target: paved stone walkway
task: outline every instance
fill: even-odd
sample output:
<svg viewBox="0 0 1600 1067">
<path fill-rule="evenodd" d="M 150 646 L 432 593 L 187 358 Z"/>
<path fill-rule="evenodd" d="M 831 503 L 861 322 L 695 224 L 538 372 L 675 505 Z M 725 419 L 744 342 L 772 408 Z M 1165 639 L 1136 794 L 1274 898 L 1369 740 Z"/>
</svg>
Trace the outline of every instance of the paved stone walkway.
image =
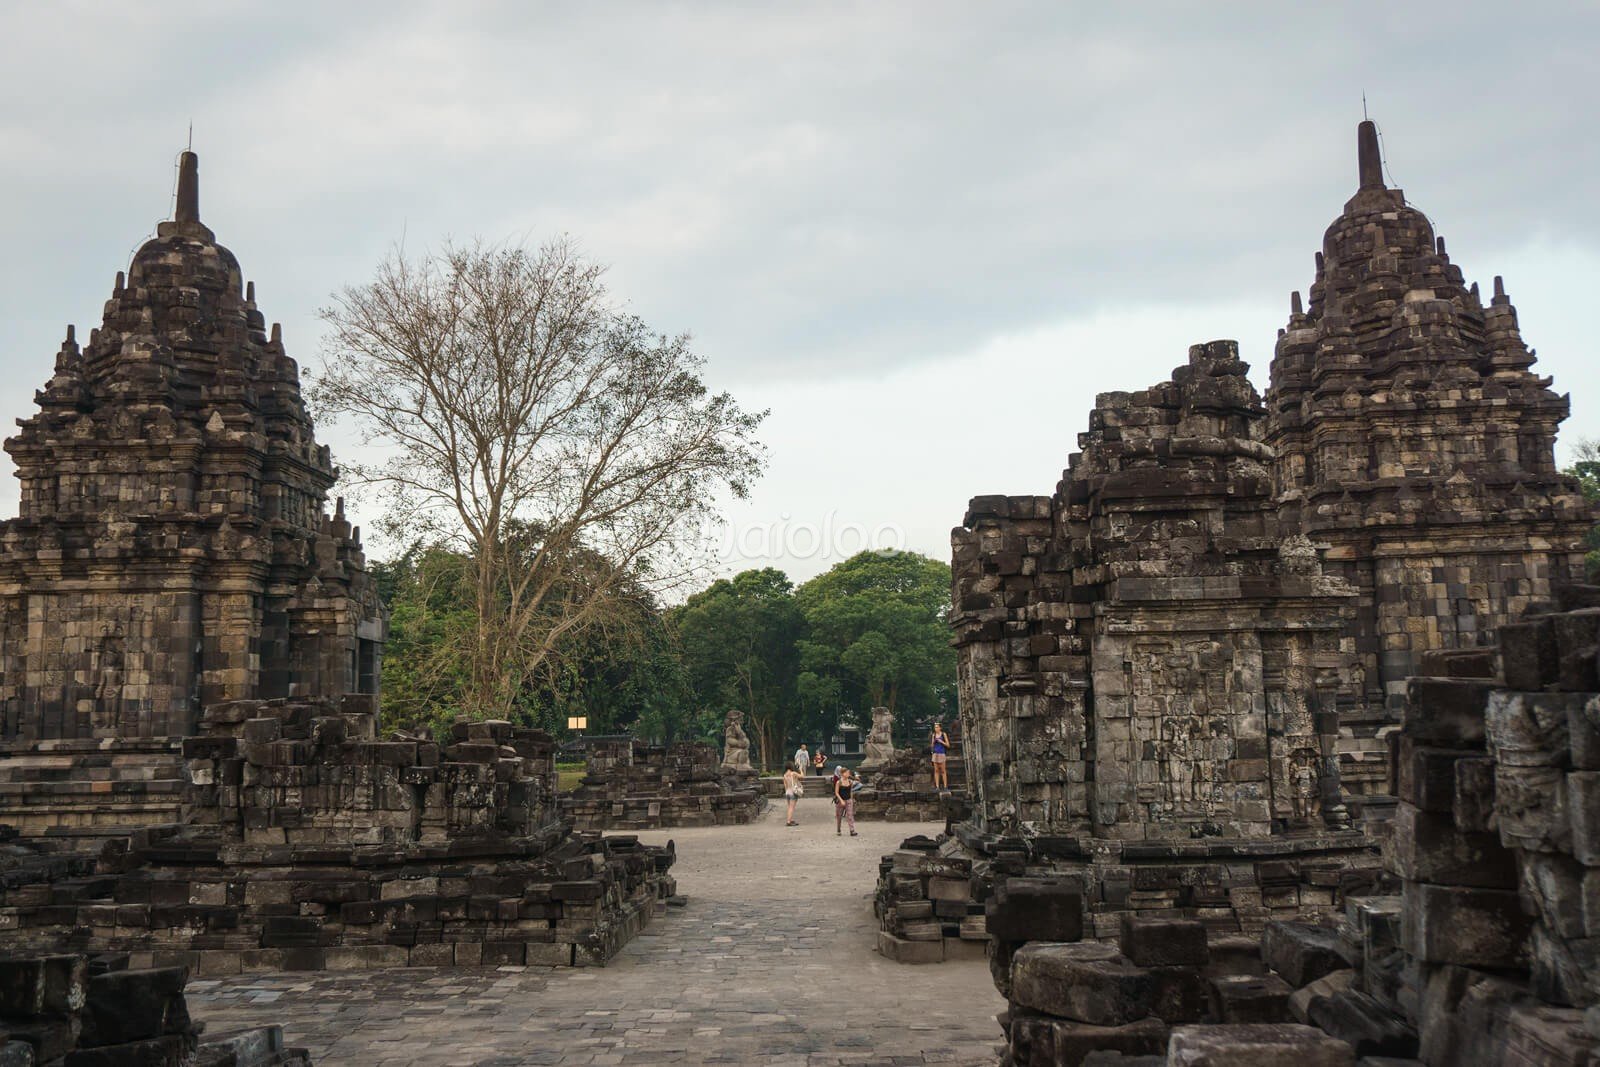
<svg viewBox="0 0 1600 1067">
<path fill-rule="evenodd" d="M 290 1042 L 310 1047 L 319 1067 L 398 1067 L 549 1064 L 706 1064 L 841 1065 L 994 1064 L 1000 1033 L 993 1016 L 1004 1007 L 982 960 L 913 967 L 886 962 L 873 949 L 876 927 L 870 903 L 879 858 L 912 833 L 937 830 L 929 825 L 862 823 L 860 838 L 834 836 L 829 801 L 807 797 L 798 829 L 785 828 L 780 805 L 750 826 L 682 829 L 641 834 L 647 841 L 677 840 L 679 861 L 673 870 L 688 906 L 670 909 L 605 969 L 506 968 L 468 971 L 423 969 L 260 975 L 189 982 L 189 1010 L 213 1032 L 280 1021 Z"/>
</svg>

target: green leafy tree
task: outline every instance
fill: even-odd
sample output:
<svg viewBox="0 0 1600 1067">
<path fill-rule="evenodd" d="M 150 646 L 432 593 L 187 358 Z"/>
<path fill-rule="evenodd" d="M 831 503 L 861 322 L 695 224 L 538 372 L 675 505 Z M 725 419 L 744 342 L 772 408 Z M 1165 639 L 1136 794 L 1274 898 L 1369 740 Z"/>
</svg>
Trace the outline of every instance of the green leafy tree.
<svg viewBox="0 0 1600 1067">
<path fill-rule="evenodd" d="M 727 493 L 742 498 L 763 464 L 755 432 L 763 416 L 743 411 L 729 394 L 711 392 L 686 337 L 656 334 L 606 292 L 602 269 L 559 240 L 536 250 L 478 243 L 414 257 L 398 250 L 380 265 L 372 282 L 342 289 L 322 315 L 330 329 L 310 395 L 321 416 L 351 419 L 381 461 L 347 468 L 354 484 L 380 487 L 389 499 L 383 529 L 449 547 L 472 565 L 471 584 L 462 591 L 476 623 L 470 633 L 452 635 L 452 649 L 465 648 L 469 670 L 456 710 L 479 718 L 508 717 L 562 665 L 562 650 L 630 597 L 630 586 L 645 583 L 657 593 L 680 588 L 703 572 L 709 545 L 704 531 Z"/>
<path fill-rule="evenodd" d="M 714 582 L 671 613 L 681 651 L 687 682 L 697 707 L 715 729 L 728 708 L 741 708 L 756 752 L 766 768 L 780 767 L 786 757 L 784 748 L 791 735 L 798 671 L 798 643 L 803 625 L 791 582 L 781 570 L 769 568 L 748 571 Z"/>
<path fill-rule="evenodd" d="M 616 591 L 602 612 L 593 613 L 583 628 L 569 629 L 535 670 L 526 674 L 508 706 L 509 717 L 560 735 L 569 716 L 585 716 L 590 732 L 638 731 L 651 736 L 699 736 L 703 731 L 690 712 L 690 696 L 677 643 L 649 589 L 631 577 L 611 575 L 608 563 L 593 554 L 566 567 L 569 581 L 605 581 Z M 394 562 L 374 564 L 374 574 L 391 610 L 391 631 L 384 662 L 382 706 L 386 727 L 440 732 L 467 713 L 472 680 L 471 644 L 478 620 L 472 606 L 477 569 L 470 558 L 445 546 L 415 546 Z"/>
<path fill-rule="evenodd" d="M 1578 479 L 1582 491 L 1586 499 L 1591 502 L 1600 501 L 1600 442 L 1590 439 L 1580 439 L 1574 449 L 1575 461 L 1563 472 Z M 1600 525 L 1589 531 L 1587 538 L 1586 570 L 1590 581 L 1600 580 Z"/>
<path fill-rule="evenodd" d="M 889 706 L 904 732 L 913 722 L 948 714 L 955 683 L 955 655 L 949 644 L 948 614 L 951 573 L 948 565 L 918 554 L 861 552 L 799 587 L 795 597 L 805 621 L 805 635 L 798 644 L 801 672 L 798 682 L 808 730 L 830 737 L 843 715 L 861 721 L 872 706 Z"/>
</svg>

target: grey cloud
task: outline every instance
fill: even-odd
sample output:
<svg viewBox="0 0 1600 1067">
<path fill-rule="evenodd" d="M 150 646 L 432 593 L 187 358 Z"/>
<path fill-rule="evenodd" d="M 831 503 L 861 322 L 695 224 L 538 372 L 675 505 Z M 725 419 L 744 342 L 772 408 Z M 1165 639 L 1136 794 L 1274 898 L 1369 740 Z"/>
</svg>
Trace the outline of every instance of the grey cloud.
<svg viewBox="0 0 1600 1067">
<path fill-rule="evenodd" d="M 639 4 L 629 5 L 287 5 L 272 12 L 215 4 L 147 10 L 13 6 L 0 16 L 0 89 L 18 105 L 0 123 L 0 177 L 10 209 L 0 220 L 5 412 L 21 414 L 46 376 L 65 321 L 92 326 L 113 274 L 168 203 L 171 159 L 193 117 L 203 164 L 203 213 L 257 281 L 268 316 L 284 319 L 292 353 L 314 363 L 317 308 L 338 285 L 361 280 L 390 243 L 435 244 L 447 235 L 542 236 L 565 229 L 613 269 L 615 289 L 661 330 L 693 330 L 722 383 L 857 379 L 974 350 L 987 339 L 1110 308 L 1273 300 L 1307 284 L 1322 230 L 1355 187 L 1353 131 L 1364 89 L 1384 130 L 1392 175 L 1438 223 L 1469 275 L 1485 279 L 1533 238 L 1600 247 L 1600 214 L 1590 192 L 1600 153 L 1591 111 L 1596 9 L 1563 5 L 1323 5 L 1313 12 L 1281 5 L 829 4 Z M 1271 333 L 1240 339 L 1259 352 Z"/>
</svg>

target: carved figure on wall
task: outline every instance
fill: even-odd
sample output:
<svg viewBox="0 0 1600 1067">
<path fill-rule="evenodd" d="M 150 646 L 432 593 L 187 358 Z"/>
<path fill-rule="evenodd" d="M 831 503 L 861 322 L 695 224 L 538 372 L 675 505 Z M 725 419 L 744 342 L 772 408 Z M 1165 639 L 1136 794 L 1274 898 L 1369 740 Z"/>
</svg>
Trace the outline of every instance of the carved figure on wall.
<svg viewBox="0 0 1600 1067">
<path fill-rule="evenodd" d="M 97 678 L 94 693 L 96 727 L 103 728 L 121 725 L 119 721 L 125 678 L 125 641 L 120 625 L 113 623 L 105 626 L 99 652 Z"/>
<path fill-rule="evenodd" d="M 874 707 L 872 711 L 872 725 L 865 743 L 865 756 L 860 766 L 863 769 L 873 768 L 888 762 L 895 754 L 892 738 L 892 711 L 886 707 Z"/>
<path fill-rule="evenodd" d="M 750 742 L 742 728 L 743 712 L 737 709 L 732 709 L 727 712 L 724 730 L 724 754 L 720 769 L 724 774 L 755 774 L 750 755 Z"/>
<path fill-rule="evenodd" d="M 1296 818 L 1310 818 L 1315 809 L 1318 791 L 1318 784 L 1316 766 L 1317 754 L 1309 748 L 1300 748 L 1293 755 L 1291 769 L 1291 791 L 1292 809 Z"/>
<path fill-rule="evenodd" d="M 1164 759 L 1170 791 L 1170 799 L 1175 804 L 1193 802 L 1198 799 L 1195 762 L 1192 742 L 1197 724 L 1192 716 L 1186 715 L 1172 719 L 1169 733 L 1164 746 Z"/>
</svg>

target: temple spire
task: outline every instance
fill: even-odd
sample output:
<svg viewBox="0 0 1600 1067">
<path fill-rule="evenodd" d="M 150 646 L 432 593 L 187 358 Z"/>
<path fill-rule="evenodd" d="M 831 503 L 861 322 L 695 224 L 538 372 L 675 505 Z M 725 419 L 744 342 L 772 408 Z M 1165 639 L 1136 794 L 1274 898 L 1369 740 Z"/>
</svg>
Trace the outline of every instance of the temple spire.
<svg viewBox="0 0 1600 1067">
<path fill-rule="evenodd" d="M 1358 156 L 1360 188 L 1383 188 L 1385 184 L 1382 175 L 1382 163 L 1376 124 L 1369 120 L 1365 120 L 1358 126 Z"/>
<path fill-rule="evenodd" d="M 185 150 L 181 155 L 176 208 L 174 220 L 181 223 L 188 222 L 199 223 L 198 158 L 194 152 Z"/>
</svg>

